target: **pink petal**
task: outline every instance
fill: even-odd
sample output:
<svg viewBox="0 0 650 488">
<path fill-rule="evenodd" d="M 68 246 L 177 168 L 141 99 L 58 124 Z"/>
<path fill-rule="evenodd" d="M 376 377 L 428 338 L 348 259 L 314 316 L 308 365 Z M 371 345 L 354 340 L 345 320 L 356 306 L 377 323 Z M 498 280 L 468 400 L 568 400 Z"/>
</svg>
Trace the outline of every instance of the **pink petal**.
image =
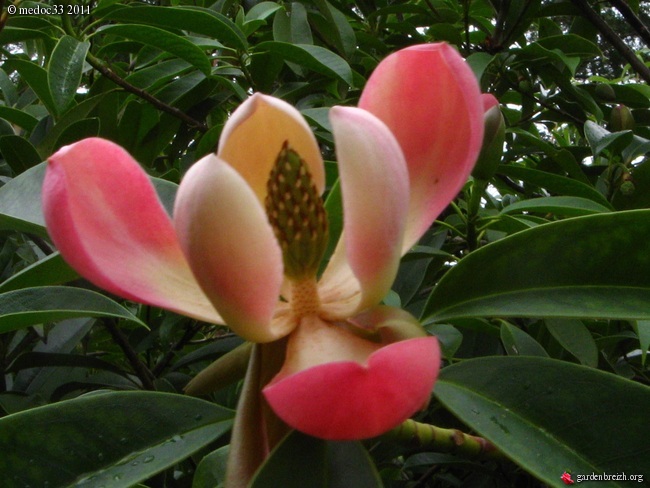
<svg viewBox="0 0 650 488">
<path fill-rule="evenodd" d="M 291 105 L 279 99 L 256 93 L 236 109 L 225 125 L 220 138 L 218 156 L 238 171 L 251 187 L 261 202 L 264 202 L 269 174 L 285 141 L 301 156 L 308 166 L 317 188 L 322 193 L 325 181 L 324 168 L 320 151 L 313 133 L 300 113 Z"/>
<path fill-rule="evenodd" d="M 440 355 L 437 339 L 433 337 L 415 338 L 383 346 L 357 337 L 337 326 L 321 322 L 320 325 L 306 324 L 317 329 L 305 333 L 307 338 L 298 339 L 292 350 L 293 334 L 290 338 L 285 366 L 275 379 L 262 391 L 276 414 L 290 426 L 312 436 L 332 440 L 364 439 L 379 435 L 397 426 L 424 406 L 428 400 L 439 371 Z M 300 333 L 301 325 L 295 333 Z"/>
<path fill-rule="evenodd" d="M 407 250 L 415 243 L 460 190 L 470 174 L 481 147 L 483 134 L 483 103 L 477 81 L 472 71 L 459 54 L 446 43 L 413 46 L 399 51 L 382 60 L 370 77 L 362 94 L 359 105 L 384 121 L 395 135 L 401 146 L 409 167 L 411 194 L 408 225 L 403 250 Z"/>
<path fill-rule="evenodd" d="M 406 163 L 398 143 L 385 124 L 368 112 L 357 108 L 335 107 L 330 110 L 330 114 L 336 146 L 344 210 L 344 233 L 335 255 L 321 280 L 321 298 L 323 302 L 335 301 L 340 309 L 343 287 L 347 289 L 347 294 L 358 294 L 358 300 L 354 300 L 347 309 L 337 311 L 343 316 L 348 316 L 358 311 L 377 304 L 389 291 L 396 274 L 401 254 L 403 236 L 408 210 L 409 187 Z M 348 267 L 352 273 L 342 268 Z"/>
<path fill-rule="evenodd" d="M 188 260 L 201 287 L 230 327 L 239 335 L 254 342 L 269 342 L 285 335 L 291 330 L 273 325 L 287 323 L 272 320 L 283 278 L 282 254 L 262 206 L 245 180 L 229 165 L 214 155 L 208 155 L 192 166 L 182 181 L 177 196 L 174 214 L 177 233 Z"/>
<path fill-rule="evenodd" d="M 170 219 L 159 200 L 147 175 L 125 150 L 110 141 L 92 137 L 62 148 L 50 157 L 43 186 L 43 210 L 48 231 L 53 241 L 67 262 L 83 276 L 99 287 L 125 298 L 165 308 L 206 321 L 215 322 L 222 321 L 197 284 L 183 255 Z"/>
<path fill-rule="evenodd" d="M 489 93 L 485 93 L 481 95 L 482 100 L 484 112 L 486 112 L 491 108 L 499 105 L 499 102 L 497 98 L 493 95 Z"/>
</svg>

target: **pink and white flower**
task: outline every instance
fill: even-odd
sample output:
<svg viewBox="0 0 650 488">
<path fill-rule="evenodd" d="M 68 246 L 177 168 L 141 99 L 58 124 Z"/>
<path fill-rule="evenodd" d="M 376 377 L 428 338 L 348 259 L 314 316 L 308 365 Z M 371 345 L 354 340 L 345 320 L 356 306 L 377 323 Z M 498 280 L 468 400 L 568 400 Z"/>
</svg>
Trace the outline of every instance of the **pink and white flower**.
<svg viewBox="0 0 650 488">
<path fill-rule="evenodd" d="M 325 187 L 323 163 L 316 139 L 299 112 L 284 101 L 260 93 L 250 97 L 232 114 L 221 135 L 218 152 L 204 157 L 191 168 L 181 182 L 172 219 L 165 212 L 146 174 L 124 149 L 108 141 L 92 137 L 61 149 L 50 158 L 43 189 L 43 206 L 49 235 L 69 264 L 95 285 L 128 299 L 169 309 L 204 321 L 226 324 L 246 340 L 263 343 L 287 340 L 283 366 L 263 389 L 264 397 L 276 415 L 293 428 L 324 439 L 358 439 L 376 436 L 400 424 L 427 403 L 438 373 L 440 356 L 437 339 L 427 336 L 416 320 L 404 311 L 380 305 L 393 283 L 401 256 L 412 247 L 461 188 L 470 173 L 481 146 L 483 131 L 483 104 L 475 76 L 454 49 L 444 43 L 405 48 L 382 61 L 368 81 L 358 108 L 334 107 L 330 111 L 343 199 L 344 231 L 322 276 L 300 261 L 303 252 L 319 254 L 319 249 L 300 248 L 297 264 L 288 264 L 293 236 L 286 236 L 287 214 L 273 224 L 270 211 L 289 212 L 270 191 L 270 174 L 283 160 L 278 156 L 288 147 L 299 160 L 305 179 L 319 196 Z M 305 190 L 305 200 L 324 211 Z M 305 220 L 306 230 L 324 233 Z"/>
</svg>

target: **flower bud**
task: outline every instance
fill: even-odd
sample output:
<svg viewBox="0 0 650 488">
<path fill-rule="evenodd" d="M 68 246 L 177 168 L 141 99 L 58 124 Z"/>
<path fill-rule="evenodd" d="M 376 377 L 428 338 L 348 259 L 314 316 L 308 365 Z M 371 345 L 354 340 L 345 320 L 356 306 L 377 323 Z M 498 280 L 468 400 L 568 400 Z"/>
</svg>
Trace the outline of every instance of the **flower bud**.
<svg viewBox="0 0 650 488">
<path fill-rule="evenodd" d="M 626 130 L 633 130 L 635 125 L 635 121 L 633 115 L 631 111 L 627 106 L 620 104 L 613 108 L 610 115 L 609 127 L 612 132 L 616 132 Z"/>
<path fill-rule="evenodd" d="M 601 83 L 596 86 L 595 93 L 602 101 L 608 102 L 612 102 L 616 100 L 616 95 L 611 85 L 605 83 Z"/>
<path fill-rule="evenodd" d="M 486 108 L 484 115 L 484 135 L 482 148 L 476 164 L 471 175 L 477 179 L 487 181 L 493 176 L 501 160 L 503 152 L 503 146 L 505 138 L 505 122 L 496 98 L 490 95 L 483 95 Z"/>
</svg>

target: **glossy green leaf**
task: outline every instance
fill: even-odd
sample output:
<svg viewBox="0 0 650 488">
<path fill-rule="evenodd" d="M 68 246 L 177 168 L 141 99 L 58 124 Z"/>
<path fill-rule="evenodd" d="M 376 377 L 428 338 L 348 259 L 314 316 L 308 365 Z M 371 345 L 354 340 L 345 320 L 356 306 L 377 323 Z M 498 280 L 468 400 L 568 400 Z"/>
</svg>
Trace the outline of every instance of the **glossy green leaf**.
<svg viewBox="0 0 650 488">
<path fill-rule="evenodd" d="M 27 131 L 32 131 L 38 122 L 38 119 L 27 113 L 21 110 L 4 106 L 0 106 L 0 118 L 4 119 L 14 124 L 19 126 Z"/>
<path fill-rule="evenodd" d="M 97 32 L 124 37 L 165 51 L 186 61 L 207 75 L 211 73 L 211 65 L 209 57 L 205 54 L 203 50 L 190 41 L 183 37 L 163 29 L 146 25 L 135 25 L 119 24 L 101 27 Z"/>
<path fill-rule="evenodd" d="M 498 167 L 497 173 L 501 174 L 547 190 L 553 193 L 565 196 L 571 196 L 580 197 L 592 200 L 611 209 L 611 206 L 605 197 L 592 186 L 568 177 L 525 167 L 510 165 L 502 165 Z"/>
<path fill-rule="evenodd" d="M 48 67 L 48 83 L 53 102 L 58 112 L 61 113 L 72 101 L 80 84 L 85 58 L 90 46 L 90 42 L 80 42 L 72 36 L 64 35 L 58 42 L 51 55 Z"/>
<path fill-rule="evenodd" d="M 0 284 L 0 292 L 5 292 L 18 289 L 38 286 L 59 285 L 78 278 L 79 276 L 63 259 L 57 251 L 25 268 L 7 279 Z"/>
<path fill-rule="evenodd" d="M 27 83 L 50 113 L 54 115 L 57 113 L 57 109 L 49 89 L 48 80 L 48 75 L 46 70 L 32 62 L 20 59 L 13 59 L 7 63 L 11 68 L 16 69 L 23 80 Z"/>
<path fill-rule="evenodd" d="M 461 362 L 442 370 L 434 390 L 435 397 L 465 423 L 492 442 L 511 459 L 542 481 L 554 487 L 564 486 L 560 477 L 566 469 L 574 474 L 613 473 L 650 473 L 650 459 L 647 454 L 647 407 L 650 403 L 650 388 L 614 375 L 582 366 L 545 358 L 517 357 L 485 357 Z M 630 486 L 623 483 L 602 481 L 599 486 L 617 487 Z"/>
<path fill-rule="evenodd" d="M 109 362 L 96 357 L 73 354 L 50 353 L 40 352 L 27 352 L 14 360 L 6 369 L 6 373 L 13 373 L 22 370 L 35 368 L 52 367 L 76 367 L 110 371 L 122 375 L 127 376 L 126 372 Z"/>
<path fill-rule="evenodd" d="M 134 322 L 144 326 L 142 322 L 130 312 L 116 302 L 107 297 L 96 292 L 80 288 L 57 286 L 47 286 L 43 287 L 33 287 L 10 291 L 0 294 L 0 333 L 46 322 L 52 322 L 75 317 L 109 317 L 122 319 Z"/>
<path fill-rule="evenodd" d="M 584 126 L 585 136 L 591 147 L 594 157 L 599 156 L 601 152 L 607 149 L 615 151 L 621 151 L 632 142 L 633 136 L 632 131 L 624 131 L 612 133 L 608 131 L 592 121 L 587 121 Z"/>
<path fill-rule="evenodd" d="M 553 50 L 559 50 L 569 56 L 578 56 L 582 58 L 586 58 L 602 56 L 602 53 L 598 46 L 585 38 L 574 34 L 568 34 L 564 35 L 559 35 L 540 38 L 537 42 L 546 49 Z"/>
<path fill-rule="evenodd" d="M 132 22 L 136 24 L 145 24 L 176 29 L 181 29 L 204 35 L 209 38 L 216 39 L 229 46 L 243 50 L 247 49 L 247 42 L 243 34 L 234 22 L 213 10 L 199 7 L 183 7 L 153 6 L 138 6 L 124 8 L 110 12 L 105 18 L 124 22 Z"/>
<path fill-rule="evenodd" d="M 581 321 L 573 319 L 546 319 L 545 324 L 547 329 L 560 345 L 580 361 L 584 366 L 598 367 L 598 350 L 595 340 L 591 333 Z"/>
<path fill-rule="evenodd" d="M 573 216 L 588 215 L 597 213 L 610 212 L 609 206 L 605 206 L 592 200 L 580 197 L 558 196 L 546 197 L 533 198 L 513 203 L 503 208 L 502 213 L 507 214 L 518 213 L 523 212 L 548 213 L 565 216 Z"/>
<path fill-rule="evenodd" d="M 312 19 L 321 31 L 336 47 L 339 53 L 347 57 L 353 55 L 357 47 L 355 33 L 348 18 L 340 11 L 334 7 L 331 3 L 326 0 L 314 0 L 315 4 L 324 18 L 325 22 L 317 22 L 317 16 Z"/>
<path fill-rule="evenodd" d="M 42 212 L 40 195 L 46 163 L 42 163 L 21 174 L 0 188 L 0 229 L 7 229 L 33 233 L 43 237 L 47 236 Z"/>
<path fill-rule="evenodd" d="M 650 241 L 650 210 L 639 210 L 580 217 L 538 226 L 515 234 L 480 248 L 463 259 L 444 276 L 429 297 L 423 316 L 430 321 L 440 321 L 456 317 L 524 317 L 649 319 L 650 315 L 650 258 L 644 243 Z"/>
<path fill-rule="evenodd" d="M 15 135 L 5 135 L 0 137 L 0 152 L 7 163 L 12 169 L 15 175 L 19 174 L 40 163 L 42 159 L 32 144 L 25 138 Z"/>
<path fill-rule="evenodd" d="M 267 488 L 273 486 L 281 486 L 285 488 L 347 488 L 351 487 L 380 488 L 382 484 L 373 464 L 363 445 L 358 442 L 334 442 L 313 438 L 294 430 L 278 445 L 255 475 L 249 486 L 253 488 Z"/>
<path fill-rule="evenodd" d="M 56 140 L 55 147 L 59 148 L 73 143 L 85 138 L 98 136 L 100 131 L 100 120 L 96 117 L 87 118 L 79 120 L 71 124 L 62 131 L 58 139 Z"/>
<path fill-rule="evenodd" d="M 0 448 L 3 453 L 0 463 L 4 486 L 8 488 L 23 488 L 27 486 L 79 486 L 117 488 L 131 486 L 176 463 L 215 440 L 230 429 L 233 412 L 205 401 L 180 395 L 151 392 L 104 392 L 46 406 L 0 418 Z"/>
<path fill-rule="evenodd" d="M 509 323 L 505 322 L 501 324 L 500 333 L 501 340 L 508 355 L 517 356 L 532 356 L 549 357 L 544 349 L 537 341 L 524 331 Z"/>
<path fill-rule="evenodd" d="M 300 44 L 293 44 L 275 41 L 260 42 L 256 47 L 257 51 L 268 51 L 282 56 L 285 61 L 289 61 L 305 67 L 322 74 L 340 79 L 349 86 L 353 86 L 352 73 L 351 68 L 345 60 L 339 56 L 328 50 L 319 46 Z"/>
<path fill-rule="evenodd" d="M 224 446 L 205 456 L 198 465 L 192 483 L 192 488 L 223 488 L 225 479 L 227 458 L 229 451 L 229 446 Z"/>
</svg>

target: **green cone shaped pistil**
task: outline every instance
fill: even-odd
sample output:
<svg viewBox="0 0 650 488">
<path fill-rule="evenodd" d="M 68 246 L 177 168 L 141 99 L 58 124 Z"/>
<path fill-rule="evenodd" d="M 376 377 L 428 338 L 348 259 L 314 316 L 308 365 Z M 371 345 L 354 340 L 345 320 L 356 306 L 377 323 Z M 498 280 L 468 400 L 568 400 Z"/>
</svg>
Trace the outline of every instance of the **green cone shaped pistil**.
<svg viewBox="0 0 650 488">
<path fill-rule="evenodd" d="M 326 213 L 323 203 L 307 166 L 298 153 L 289 146 L 288 141 L 285 141 L 269 177 L 265 203 L 267 215 L 282 249 L 286 277 L 297 280 L 310 277 L 315 277 L 328 242 L 328 225 Z"/>
</svg>

